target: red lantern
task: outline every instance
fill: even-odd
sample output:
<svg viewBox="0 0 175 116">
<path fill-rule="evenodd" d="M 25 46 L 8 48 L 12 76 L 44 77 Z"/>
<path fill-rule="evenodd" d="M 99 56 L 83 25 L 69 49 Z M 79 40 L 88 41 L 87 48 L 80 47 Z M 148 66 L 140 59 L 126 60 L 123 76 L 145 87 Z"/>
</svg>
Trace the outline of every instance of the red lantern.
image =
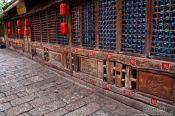
<svg viewBox="0 0 175 116">
<path fill-rule="evenodd" d="M 26 18 L 25 21 L 25 25 L 28 26 L 30 25 L 29 21 L 30 20 Z"/>
<path fill-rule="evenodd" d="M 18 35 L 21 36 L 22 34 L 22 30 L 20 29 L 18 29 Z"/>
<path fill-rule="evenodd" d="M 68 7 L 66 3 L 61 3 L 60 6 L 60 16 L 67 16 L 68 14 Z"/>
<path fill-rule="evenodd" d="M 62 22 L 60 25 L 61 34 L 64 36 L 66 36 L 68 33 L 68 24 L 66 22 Z"/>
<path fill-rule="evenodd" d="M 8 27 L 11 27 L 11 22 L 8 22 Z"/>
<path fill-rule="evenodd" d="M 28 36 L 30 35 L 30 33 L 29 29 L 26 29 L 25 31 L 25 35 Z"/>
<path fill-rule="evenodd" d="M 10 29 L 8 29 L 8 35 L 11 35 L 12 34 L 12 30 Z"/>
<path fill-rule="evenodd" d="M 22 26 L 22 22 L 19 20 L 17 20 L 17 25 L 18 27 Z"/>
</svg>

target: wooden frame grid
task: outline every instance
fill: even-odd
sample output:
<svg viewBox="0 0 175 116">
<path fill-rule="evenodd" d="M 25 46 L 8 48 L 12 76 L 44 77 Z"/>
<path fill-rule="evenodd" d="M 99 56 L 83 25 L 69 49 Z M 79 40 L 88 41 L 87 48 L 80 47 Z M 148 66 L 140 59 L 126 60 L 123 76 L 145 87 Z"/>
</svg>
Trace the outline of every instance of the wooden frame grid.
<svg viewBox="0 0 175 116">
<path fill-rule="evenodd" d="M 47 21 L 47 17 L 46 13 L 47 15 L 46 11 L 42 11 L 40 14 L 41 28 L 42 39 L 41 37 L 42 42 L 44 42 L 48 43 L 48 26 L 49 28 Z"/>
<path fill-rule="evenodd" d="M 82 10 L 83 8 L 82 12 L 83 10 L 82 17 L 82 24 L 83 22 L 82 27 L 82 46 L 86 48 L 95 48 L 95 20 L 96 22 L 95 17 L 95 1 L 93 0 L 84 0 L 83 3 Z"/>
<path fill-rule="evenodd" d="M 48 39 L 49 43 L 50 43 L 54 44 L 58 42 L 57 34 L 57 30 L 59 30 L 57 25 L 56 24 L 57 20 L 57 16 L 56 9 L 57 11 L 56 7 L 51 7 L 53 8 L 49 8 L 47 11 L 47 18 L 48 24 L 47 22 L 48 26 L 48 31 L 47 29 L 48 35 Z"/>
<path fill-rule="evenodd" d="M 41 25 L 40 18 L 40 14 L 38 13 L 34 14 L 31 16 L 31 40 L 34 41 L 41 42 L 42 35 L 41 34 L 41 27 L 40 23 Z"/>
<path fill-rule="evenodd" d="M 117 2 L 116 1 L 118 0 L 110 0 L 112 1 L 104 0 L 98 0 L 98 19 L 97 23 L 100 23 L 98 24 L 99 28 L 98 26 L 99 32 L 99 48 L 105 50 L 116 50 L 116 35 L 117 37 L 116 29 L 116 25 L 117 19 L 116 21 L 117 14 L 115 9 L 117 8 L 116 6 Z"/>
<path fill-rule="evenodd" d="M 68 22 L 68 17 L 63 17 L 59 15 L 59 11 L 60 12 L 58 8 L 56 10 L 56 16 L 57 22 L 56 20 L 56 25 L 58 25 L 57 38 L 57 44 L 66 45 L 70 44 L 69 43 L 69 39 L 68 38 L 70 37 L 64 36 L 62 35 L 60 29 L 60 25 L 64 20 L 64 22 Z M 57 8 L 59 6 L 58 4 Z"/>
<path fill-rule="evenodd" d="M 71 20 L 70 22 L 71 26 L 71 36 L 69 40 L 64 37 L 60 36 L 60 31 L 56 32 L 59 38 L 53 36 L 53 42 L 50 43 L 55 43 L 54 37 L 58 39 L 55 41 L 59 44 L 67 45 L 70 40 L 72 46 L 78 47 L 82 47 L 88 49 L 106 50 L 113 52 L 118 52 L 121 54 L 128 54 L 132 56 L 144 56 L 152 58 L 153 57 L 162 57 L 168 59 L 173 59 L 175 56 L 175 50 L 174 48 L 175 44 L 175 40 L 173 39 L 174 31 L 170 31 L 174 28 L 170 23 L 164 25 L 160 31 L 161 33 L 166 31 L 164 29 L 168 25 L 168 29 L 167 33 L 172 34 L 172 36 L 167 36 L 163 37 L 163 35 L 159 36 L 161 40 L 155 39 L 155 33 L 159 33 L 158 28 L 158 23 L 155 24 L 156 20 L 158 20 L 157 16 L 162 14 L 152 11 L 161 7 L 155 5 L 156 2 L 163 2 L 159 0 L 154 1 L 152 0 L 129 1 L 127 0 L 113 0 L 111 1 L 103 0 L 88 1 L 80 0 L 70 1 L 70 8 L 71 14 L 70 12 Z M 165 18 L 166 12 L 165 13 L 166 8 L 169 17 L 168 21 L 172 20 L 172 25 L 174 19 L 173 16 L 173 10 L 174 6 L 173 0 L 170 0 L 168 7 L 170 7 L 168 10 L 167 4 L 164 0 L 162 8 L 163 12 L 162 19 L 166 20 L 167 15 Z M 163 54 L 154 51 L 158 49 L 164 49 L 164 55 L 160 55 Z M 57 24 L 64 20 L 68 20 L 58 16 L 59 21 L 56 22 Z M 169 42 L 169 37 L 171 37 L 173 42 Z M 161 44 L 157 46 L 156 42 Z M 163 39 L 165 39 L 165 43 L 163 43 Z M 51 33 L 55 34 L 55 32 L 48 32 Z M 49 35 L 48 37 L 50 42 Z M 163 25 L 165 21 L 163 21 Z M 162 46 L 166 46 L 163 48 Z"/>
<path fill-rule="evenodd" d="M 124 0 L 122 0 L 122 39 L 121 43 L 122 45 L 121 49 L 122 51 L 137 54 L 144 54 L 145 37 L 146 33 L 146 15 L 147 9 L 146 4 L 147 4 L 146 0 L 140 0 L 140 2 Z"/>
<path fill-rule="evenodd" d="M 152 30 L 153 34 L 152 35 L 152 43 L 151 56 L 159 57 L 164 58 L 168 58 L 170 59 L 175 58 L 175 36 L 174 38 L 175 32 L 175 25 L 174 27 L 175 21 L 175 1 L 173 0 L 157 0 L 153 1 L 153 9 L 154 7 L 153 16 L 153 21 Z"/>
<path fill-rule="evenodd" d="M 83 3 L 79 0 L 77 0 L 75 1 L 70 3 L 71 5 L 71 17 L 72 15 L 71 19 L 72 27 L 71 26 L 72 38 L 72 45 L 74 46 L 78 46 L 82 45 L 82 39 L 81 41 L 82 36 L 82 32 L 81 25 L 82 25 L 81 20 L 81 10 L 82 12 L 81 7 L 81 3 Z"/>
<path fill-rule="evenodd" d="M 61 18 L 59 15 L 59 11 L 57 11 L 57 6 L 59 5 L 56 5 L 52 7 L 47 9 L 48 10 L 41 11 L 32 15 L 31 18 L 31 33 L 32 41 L 44 42 L 45 43 L 58 44 L 67 45 L 69 41 L 67 36 L 62 36 L 60 32 L 60 24 L 63 20 L 65 18 Z"/>
</svg>

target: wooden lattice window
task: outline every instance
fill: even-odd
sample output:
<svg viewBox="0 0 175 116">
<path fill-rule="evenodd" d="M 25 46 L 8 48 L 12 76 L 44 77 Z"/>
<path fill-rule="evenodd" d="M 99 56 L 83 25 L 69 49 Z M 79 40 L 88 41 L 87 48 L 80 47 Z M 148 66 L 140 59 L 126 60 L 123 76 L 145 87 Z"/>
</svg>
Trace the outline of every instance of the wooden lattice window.
<svg viewBox="0 0 175 116">
<path fill-rule="evenodd" d="M 116 14 L 117 16 L 116 9 L 116 1 L 118 0 L 98 0 L 99 16 L 99 47 L 100 49 L 111 50 L 115 50 L 116 48 L 116 35 L 117 37 L 116 32 Z"/>
<path fill-rule="evenodd" d="M 175 0 L 154 0 L 154 7 L 153 24 L 153 31 L 152 42 L 152 46 L 151 55 L 154 56 L 162 57 L 167 58 L 175 58 L 175 30 Z"/>
<path fill-rule="evenodd" d="M 34 41 L 32 42 L 36 41 L 35 38 L 35 27 L 34 16 L 32 14 L 31 19 L 31 41 Z"/>
<path fill-rule="evenodd" d="M 33 14 L 31 18 L 31 37 L 32 41 L 36 41 L 41 42 L 41 27 L 40 14 L 38 13 L 34 14 Z"/>
<path fill-rule="evenodd" d="M 71 3 L 72 7 L 71 12 L 72 18 L 71 16 L 72 20 L 71 18 L 72 22 L 72 44 L 75 45 L 80 45 L 81 41 L 80 43 L 82 37 L 81 33 L 82 29 L 81 27 L 82 23 L 80 22 L 82 22 L 81 17 L 82 10 L 81 5 L 82 5 L 80 0 L 76 0 Z"/>
<path fill-rule="evenodd" d="M 41 29 L 41 30 L 42 35 L 41 36 L 42 40 L 41 38 L 42 42 L 48 42 L 48 29 L 47 22 L 48 24 L 46 11 L 44 11 L 40 13 Z"/>
<path fill-rule="evenodd" d="M 95 1 L 93 0 L 83 0 L 83 13 L 82 17 L 83 15 L 82 20 L 83 20 L 82 23 L 83 23 L 82 26 L 83 30 L 82 28 L 82 46 L 88 48 L 95 48 Z"/>
<path fill-rule="evenodd" d="M 121 50 L 125 52 L 140 54 L 144 54 L 145 35 L 146 33 L 146 0 L 122 0 L 122 41 Z"/>
<path fill-rule="evenodd" d="M 53 8 L 49 8 L 47 13 L 47 17 L 48 21 L 47 20 L 48 24 L 48 31 L 49 43 L 57 43 L 57 31 L 58 29 L 56 19 L 57 18 L 56 15 L 56 10 L 57 10 L 54 6 Z"/>
<path fill-rule="evenodd" d="M 63 45 L 67 45 L 69 41 L 68 42 L 68 37 L 66 36 L 62 36 L 60 29 L 60 25 L 63 21 L 67 22 L 67 18 L 65 17 L 60 16 L 60 13 L 58 12 L 60 12 L 58 8 L 56 13 L 57 19 L 57 23 L 58 27 L 57 31 L 58 29 L 57 34 L 57 43 Z"/>
<path fill-rule="evenodd" d="M 13 20 L 12 23 L 12 34 L 13 35 L 9 36 L 15 39 L 18 38 L 18 28 L 16 22 L 18 20 Z"/>
<path fill-rule="evenodd" d="M 72 41 L 73 45 L 78 45 L 82 44 L 83 47 L 88 48 L 95 48 L 95 1 L 93 0 L 81 0 L 83 1 L 77 0 L 72 3 L 72 8 L 71 12 L 72 16 Z"/>
<path fill-rule="evenodd" d="M 62 36 L 60 32 L 60 28 L 59 26 L 60 24 L 63 20 L 63 18 L 59 16 L 59 12 L 57 8 L 58 7 L 52 6 L 54 7 L 49 8 L 46 10 L 32 15 L 31 20 L 32 20 L 31 27 L 31 36 L 32 41 L 44 42 L 51 43 L 56 43 L 64 45 L 68 44 L 68 38 L 66 36 Z"/>
</svg>

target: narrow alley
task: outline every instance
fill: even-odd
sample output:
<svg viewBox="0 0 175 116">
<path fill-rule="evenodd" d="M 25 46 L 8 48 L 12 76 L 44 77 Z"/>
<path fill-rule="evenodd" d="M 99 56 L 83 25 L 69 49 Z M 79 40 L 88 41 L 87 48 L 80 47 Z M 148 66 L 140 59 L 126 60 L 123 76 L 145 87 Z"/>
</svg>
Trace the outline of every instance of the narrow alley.
<svg viewBox="0 0 175 116">
<path fill-rule="evenodd" d="M 70 116 L 112 116 L 110 115 L 119 116 L 148 116 L 141 112 L 123 104 L 112 99 L 97 93 L 92 92 L 84 87 L 81 87 L 73 83 L 66 80 L 60 75 L 52 71 L 47 67 L 45 67 L 25 57 L 20 55 L 17 53 L 10 50 L 4 49 L 0 49 L 0 116 L 13 116 L 17 115 L 22 116 L 38 116 L 42 115 L 47 116 L 63 116 L 61 115 Z"/>
</svg>

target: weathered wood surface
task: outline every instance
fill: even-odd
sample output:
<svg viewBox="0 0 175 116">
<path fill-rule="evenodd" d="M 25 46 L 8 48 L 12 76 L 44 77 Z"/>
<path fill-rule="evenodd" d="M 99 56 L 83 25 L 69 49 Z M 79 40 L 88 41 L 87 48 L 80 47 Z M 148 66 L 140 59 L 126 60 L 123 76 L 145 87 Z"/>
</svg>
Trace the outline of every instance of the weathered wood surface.
<svg viewBox="0 0 175 116">
<path fill-rule="evenodd" d="M 138 74 L 138 91 L 140 91 L 146 93 L 162 98 L 173 101 L 174 100 L 174 96 L 173 96 L 175 93 L 174 86 L 175 86 L 174 82 L 175 84 L 175 78 L 173 78 L 173 75 L 171 76 L 166 75 L 161 73 L 148 71 L 139 71 Z"/>
<path fill-rule="evenodd" d="M 87 57 L 95 58 L 96 59 L 105 60 L 116 61 L 123 64 L 130 65 L 136 68 L 148 69 L 160 71 L 171 73 L 175 74 L 175 62 L 165 61 L 153 59 L 141 57 L 134 57 L 136 61 L 136 65 L 132 65 L 130 62 L 131 56 L 122 54 L 112 53 L 107 52 L 98 50 L 91 50 L 80 48 L 71 47 L 67 46 L 54 45 L 41 43 L 37 42 L 33 42 L 32 45 L 33 47 L 37 48 L 42 48 L 47 47 L 50 51 L 59 52 L 66 52 L 71 51 L 73 53 Z M 169 63 L 170 65 L 169 70 L 165 71 L 166 70 L 162 70 L 162 63 Z M 112 56 L 112 58 L 110 59 L 107 58 L 108 54 L 111 54 Z M 90 56 L 89 55 L 89 53 L 93 53 L 92 52 L 94 53 Z"/>
<path fill-rule="evenodd" d="M 92 59 L 84 58 L 82 56 L 81 61 L 80 71 L 94 76 L 96 77 L 97 73 L 97 61 Z"/>
</svg>

